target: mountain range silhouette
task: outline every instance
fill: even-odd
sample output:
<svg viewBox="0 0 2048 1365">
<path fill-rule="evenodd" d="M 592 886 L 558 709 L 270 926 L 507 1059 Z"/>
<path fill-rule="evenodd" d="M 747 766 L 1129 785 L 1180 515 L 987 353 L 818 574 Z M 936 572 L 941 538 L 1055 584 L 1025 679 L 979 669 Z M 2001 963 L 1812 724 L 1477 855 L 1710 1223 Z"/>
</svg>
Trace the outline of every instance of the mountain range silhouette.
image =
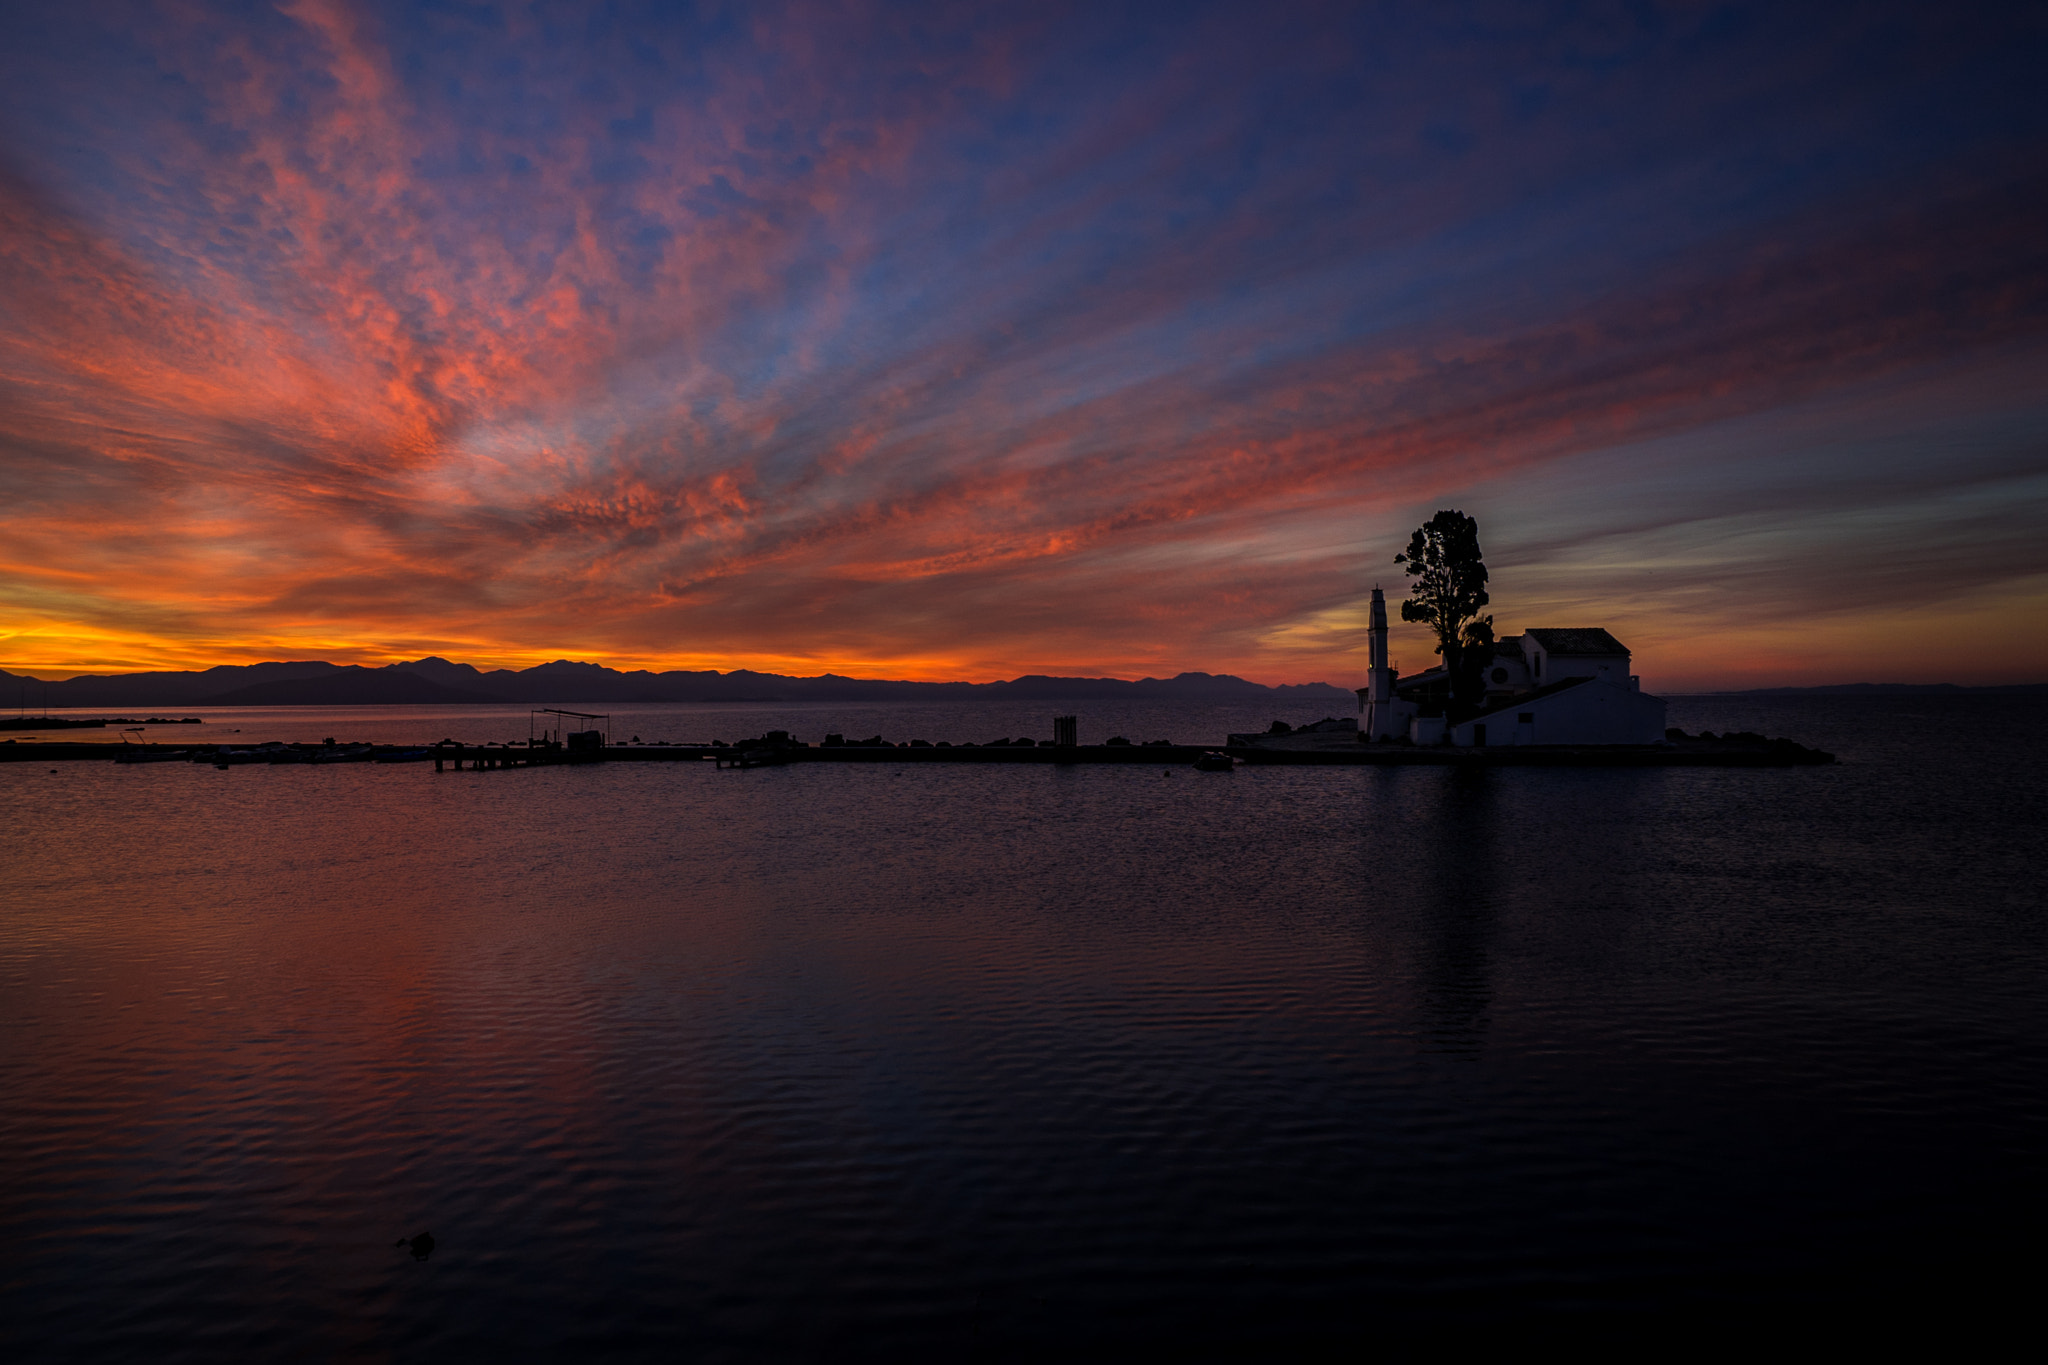
<svg viewBox="0 0 2048 1365">
<path fill-rule="evenodd" d="M 1185 672 L 1171 678 L 1131 680 L 1033 675 L 987 683 L 858 679 L 833 674 L 799 677 L 749 671 L 626 671 L 564 659 L 521 670 L 484 670 L 436 657 L 372 668 L 311 660 L 218 666 L 204 670 L 80 676 L 48 682 L 0 671 L 0 706 L 19 698 L 24 706 L 79 707 L 566 703 L 659 703 L 942 700 L 1173 700 L 1229 702 L 1290 701 L 1355 704 L 1353 692 L 1324 682 L 1270 687 L 1231 675 Z"/>
</svg>

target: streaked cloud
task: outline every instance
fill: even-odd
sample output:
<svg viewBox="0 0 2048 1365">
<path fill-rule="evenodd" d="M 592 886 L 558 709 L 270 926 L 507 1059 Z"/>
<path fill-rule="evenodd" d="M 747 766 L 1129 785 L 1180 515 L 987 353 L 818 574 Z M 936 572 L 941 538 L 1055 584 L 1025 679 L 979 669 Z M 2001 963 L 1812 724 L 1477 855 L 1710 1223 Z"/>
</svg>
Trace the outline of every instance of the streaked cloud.
<svg viewBox="0 0 2048 1365">
<path fill-rule="evenodd" d="M 944 676 L 1222 669 L 1278 682 L 1355 671 L 1359 603 L 1416 521 L 1449 504 L 1483 515 L 1504 625 L 1567 610 L 1625 625 L 1665 677 L 1903 676 L 1868 623 L 1885 608 L 1965 616 L 2038 600 L 2048 348 L 2048 114 L 2024 97 L 2039 29 L 1902 12 L 1561 15 L 1507 8 L 1443 20 L 1408 11 L 1042 10 L 1008 21 L 942 7 L 669 8 L 360 6 L 331 1 L 264 10 L 174 6 L 117 29 L 54 13 L 0 67 L 10 159 L 0 192 L 0 662 L 46 672 L 312 656 L 369 663 L 433 652 L 489 665 L 567 656 L 630 664 Z M 2048 657 L 1964 633 L 1915 676 L 2042 674 Z M 1800 621 L 1805 653 L 1772 643 Z"/>
</svg>

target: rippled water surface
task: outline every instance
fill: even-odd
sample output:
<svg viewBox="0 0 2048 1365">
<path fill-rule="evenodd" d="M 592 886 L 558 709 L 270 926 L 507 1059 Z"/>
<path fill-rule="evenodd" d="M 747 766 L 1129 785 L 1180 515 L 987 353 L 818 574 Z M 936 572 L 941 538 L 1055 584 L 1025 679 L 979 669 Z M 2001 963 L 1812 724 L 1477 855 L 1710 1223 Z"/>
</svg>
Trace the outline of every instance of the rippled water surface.
<svg viewBox="0 0 2048 1365">
<path fill-rule="evenodd" d="M 2030 1298 L 2048 1182 L 2044 725 L 2031 699 L 1673 702 L 1673 723 L 1782 733 L 1841 753 L 1840 767 L 1772 771 L 1077 767 L 818 765 L 741 772 L 663 763 L 437 775 L 425 766 L 0 765 L 0 1331 L 18 1359 L 530 1359 L 611 1354 L 742 1360 L 957 1354 L 1108 1355 L 1161 1341 L 1221 1350 L 1491 1324 L 1513 1327 L 1912 1312 L 1988 1322 Z M 965 739 L 999 718 L 880 706 L 835 716 L 729 711 L 725 739 L 770 726 Z M 1261 718 L 1155 711 L 1116 722 L 1136 738 L 1202 739 Z M 429 1229 L 437 1246 L 423 1263 L 393 1242 Z"/>
</svg>

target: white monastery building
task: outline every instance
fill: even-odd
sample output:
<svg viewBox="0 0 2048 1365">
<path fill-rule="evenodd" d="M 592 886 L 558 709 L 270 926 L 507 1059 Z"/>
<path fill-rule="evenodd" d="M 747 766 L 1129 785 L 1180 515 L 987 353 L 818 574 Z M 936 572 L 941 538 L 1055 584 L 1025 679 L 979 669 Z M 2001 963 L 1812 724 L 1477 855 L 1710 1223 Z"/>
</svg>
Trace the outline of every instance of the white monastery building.
<svg viewBox="0 0 2048 1365">
<path fill-rule="evenodd" d="M 1360 738 L 1367 742 L 1449 743 L 1473 747 L 1512 745 L 1643 745 L 1665 743 L 1665 700 L 1641 692 L 1639 679 L 1630 672 L 1630 650 L 1602 627 L 1538 628 L 1499 640 L 1486 676 L 1486 694 L 1479 713 L 1447 728 L 1441 705 L 1448 691 L 1448 674 L 1441 665 L 1406 678 L 1397 677 L 1388 660 L 1388 628 L 1383 591 L 1375 587 L 1370 600 L 1368 685 L 1360 690 Z"/>
</svg>

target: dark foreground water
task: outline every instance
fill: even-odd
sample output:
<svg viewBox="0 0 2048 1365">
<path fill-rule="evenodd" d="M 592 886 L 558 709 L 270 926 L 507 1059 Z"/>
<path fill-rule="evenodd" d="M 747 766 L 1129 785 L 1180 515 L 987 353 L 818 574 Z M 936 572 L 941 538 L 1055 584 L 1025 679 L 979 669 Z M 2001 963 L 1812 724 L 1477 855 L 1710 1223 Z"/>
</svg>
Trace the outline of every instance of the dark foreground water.
<svg viewBox="0 0 2048 1365">
<path fill-rule="evenodd" d="M 1954 1334 L 2032 1318 L 2047 1203 L 2047 729 L 2030 699 L 1849 702 L 1675 701 L 1674 723 L 1783 733 L 1842 753 L 1841 767 L 1776 771 L 1056 768 L 819 765 L 741 772 L 667 763 L 438 775 L 423 767 L 0 766 L 0 1342 L 14 1359 L 1060 1358 L 1437 1340 L 1437 1333 L 1926 1327 Z M 955 717 L 903 708 L 895 732 L 948 737 Z M 420 1263 L 393 1241 L 431 1229 L 437 1247 Z"/>
</svg>

